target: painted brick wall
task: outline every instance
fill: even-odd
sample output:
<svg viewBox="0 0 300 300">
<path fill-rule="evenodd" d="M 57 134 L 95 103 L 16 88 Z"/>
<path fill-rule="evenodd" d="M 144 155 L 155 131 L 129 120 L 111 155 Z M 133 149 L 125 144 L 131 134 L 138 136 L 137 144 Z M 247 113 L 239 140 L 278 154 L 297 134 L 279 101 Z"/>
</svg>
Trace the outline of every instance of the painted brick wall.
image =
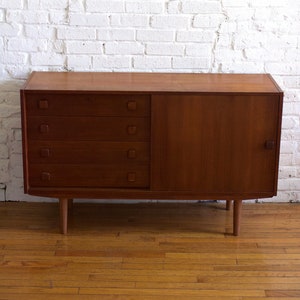
<svg viewBox="0 0 300 300">
<path fill-rule="evenodd" d="M 232 73 L 271 73 L 285 92 L 283 126 L 280 165 L 279 194 L 271 201 L 300 201 L 300 42 L 300 1 L 294 0 L 127 0 L 0 0 L 0 200 L 38 200 L 38 198 L 24 196 L 22 188 L 22 170 L 19 89 L 30 72 L 34 70 L 81 71 L 136 71 L 159 72 L 209 72 Z"/>
</svg>

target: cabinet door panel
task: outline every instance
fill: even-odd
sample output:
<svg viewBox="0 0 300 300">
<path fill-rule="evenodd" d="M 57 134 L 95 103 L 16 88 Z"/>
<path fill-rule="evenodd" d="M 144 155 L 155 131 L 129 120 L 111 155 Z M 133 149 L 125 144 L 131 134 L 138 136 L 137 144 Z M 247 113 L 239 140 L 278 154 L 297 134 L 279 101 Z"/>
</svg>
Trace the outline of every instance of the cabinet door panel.
<svg viewBox="0 0 300 300">
<path fill-rule="evenodd" d="M 153 190 L 184 191 L 192 191 L 204 193 L 246 193 L 271 192 L 275 190 L 276 158 L 277 148 L 279 147 L 278 132 L 279 97 L 270 95 L 180 95 L 154 95 L 152 101 L 152 174 L 151 181 Z"/>
</svg>

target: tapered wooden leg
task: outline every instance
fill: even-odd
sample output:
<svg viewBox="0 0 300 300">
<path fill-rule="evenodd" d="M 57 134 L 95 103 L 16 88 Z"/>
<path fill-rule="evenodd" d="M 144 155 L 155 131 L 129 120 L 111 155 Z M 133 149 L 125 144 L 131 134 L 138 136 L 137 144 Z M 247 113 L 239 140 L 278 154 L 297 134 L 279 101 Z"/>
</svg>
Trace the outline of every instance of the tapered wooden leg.
<svg viewBox="0 0 300 300">
<path fill-rule="evenodd" d="M 234 205 L 233 222 L 233 234 L 236 236 L 238 236 L 240 232 L 240 223 L 241 219 L 242 205 L 242 200 L 234 200 Z"/>
<path fill-rule="evenodd" d="M 226 210 L 230 211 L 232 206 L 232 200 L 226 200 Z"/>
<path fill-rule="evenodd" d="M 69 199 L 65 198 L 61 198 L 59 199 L 60 211 L 60 230 L 62 234 L 66 234 L 67 232 L 68 213 L 68 207 Z"/>
</svg>

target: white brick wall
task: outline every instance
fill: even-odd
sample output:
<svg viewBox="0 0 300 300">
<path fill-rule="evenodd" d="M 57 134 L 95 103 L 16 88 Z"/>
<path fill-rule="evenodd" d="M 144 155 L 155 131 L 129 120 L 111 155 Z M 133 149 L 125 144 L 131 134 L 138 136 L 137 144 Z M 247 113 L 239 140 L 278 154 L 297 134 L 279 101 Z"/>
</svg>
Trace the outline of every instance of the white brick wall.
<svg viewBox="0 0 300 300">
<path fill-rule="evenodd" d="M 40 199 L 24 195 L 22 188 L 22 171 L 20 121 L 19 89 L 32 70 L 83 71 L 217 72 L 250 73 L 271 73 L 285 92 L 285 96 L 279 178 L 279 192 L 277 197 L 263 201 L 300 201 L 300 24 L 300 1 L 294 0 L 106 0 L 0 0 L 0 200 L 25 200 Z"/>
</svg>

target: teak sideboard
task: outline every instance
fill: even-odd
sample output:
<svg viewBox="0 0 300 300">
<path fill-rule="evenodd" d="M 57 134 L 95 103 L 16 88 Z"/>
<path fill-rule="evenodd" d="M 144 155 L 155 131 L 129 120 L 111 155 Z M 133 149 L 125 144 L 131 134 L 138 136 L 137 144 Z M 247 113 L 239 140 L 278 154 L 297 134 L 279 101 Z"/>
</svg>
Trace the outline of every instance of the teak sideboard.
<svg viewBox="0 0 300 300">
<path fill-rule="evenodd" d="M 283 92 L 269 74 L 185 74 L 163 73 L 111 73 L 81 72 L 33 72 L 21 90 L 24 179 L 25 194 L 60 198 L 61 233 L 67 233 L 68 205 L 76 198 L 123 199 L 168 199 L 173 200 L 204 199 L 227 200 L 227 209 L 234 200 L 233 235 L 239 235 L 242 200 L 271 197 L 277 194 L 277 187 Z"/>
</svg>

